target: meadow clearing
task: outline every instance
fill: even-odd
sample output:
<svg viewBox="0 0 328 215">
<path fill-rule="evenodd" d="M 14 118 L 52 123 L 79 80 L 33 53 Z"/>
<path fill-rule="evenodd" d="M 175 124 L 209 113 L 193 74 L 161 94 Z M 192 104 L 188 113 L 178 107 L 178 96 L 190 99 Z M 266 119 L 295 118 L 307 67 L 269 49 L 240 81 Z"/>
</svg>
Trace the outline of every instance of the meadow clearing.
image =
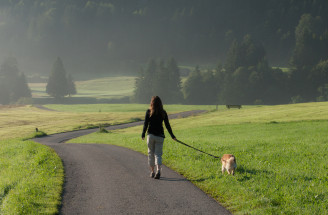
<svg viewBox="0 0 328 215">
<path fill-rule="evenodd" d="M 328 164 L 327 160 L 328 152 L 328 137 L 326 133 L 328 128 L 328 102 L 322 103 L 311 103 L 270 106 L 256 106 L 239 110 L 235 109 L 228 110 L 221 106 L 218 111 L 213 111 L 203 115 L 182 119 L 172 120 L 171 124 L 178 139 L 202 150 L 219 156 L 225 153 L 231 153 L 236 156 L 238 165 L 236 176 L 222 175 L 219 161 L 184 146 L 167 138 L 164 147 L 164 161 L 166 165 L 175 170 L 213 197 L 235 214 L 327 214 L 328 208 Z M 106 134 L 96 133 L 69 141 L 75 143 L 94 143 L 113 144 L 130 148 L 145 154 L 147 150 L 146 144 L 140 138 L 142 126 L 122 130 L 112 131 Z"/>
<path fill-rule="evenodd" d="M 107 99 L 117 99 L 133 95 L 134 88 L 135 84 L 135 78 L 137 77 L 131 76 L 119 76 L 117 77 L 107 77 L 97 78 L 89 80 L 83 81 L 75 81 L 77 91 L 77 95 L 74 95 L 74 97 L 88 98 Z M 31 88 L 32 92 L 32 96 L 35 98 L 48 98 L 48 94 L 46 94 L 46 87 L 47 83 L 29 83 L 29 87 Z"/>
</svg>

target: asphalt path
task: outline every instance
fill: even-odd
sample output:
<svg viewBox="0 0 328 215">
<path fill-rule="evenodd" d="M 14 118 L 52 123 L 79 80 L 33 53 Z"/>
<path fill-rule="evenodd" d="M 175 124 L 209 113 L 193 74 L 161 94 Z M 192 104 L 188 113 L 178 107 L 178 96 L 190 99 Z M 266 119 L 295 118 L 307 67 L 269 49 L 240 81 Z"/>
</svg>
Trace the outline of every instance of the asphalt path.
<svg viewBox="0 0 328 215">
<path fill-rule="evenodd" d="M 64 142 L 70 139 L 97 131 L 99 129 L 88 129 L 51 135 L 33 140 L 53 148 L 63 161 L 65 173 L 65 180 L 62 197 L 62 204 L 60 210 L 60 214 L 189 214 L 230 214 L 226 209 L 182 176 L 163 165 L 162 168 L 162 175 L 160 180 L 153 179 L 149 177 L 149 172 L 146 155 L 124 148 L 116 146 L 104 144 L 69 144 Z M 143 121 L 107 127 L 108 130 L 120 129 L 143 124 Z M 190 111 L 168 116 L 171 119 L 185 117 L 203 112 L 204 111 Z M 198 180 L 207 180 L 202 178 Z"/>
</svg>

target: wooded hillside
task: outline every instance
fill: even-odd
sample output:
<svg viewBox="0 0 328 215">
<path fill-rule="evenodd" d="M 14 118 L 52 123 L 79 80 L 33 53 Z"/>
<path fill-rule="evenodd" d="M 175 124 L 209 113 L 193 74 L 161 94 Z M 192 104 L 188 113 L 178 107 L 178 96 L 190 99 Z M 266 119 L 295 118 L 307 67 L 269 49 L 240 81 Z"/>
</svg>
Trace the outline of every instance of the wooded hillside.
<svg viewBox="0 0 328 215">
<path fill-rule="evenodd" d="M 224 62 L 228 50 L 231 44 L 235 39 L 240 40 L 247 34 L 263 44 L 270 64 L 276 66 L 286 66 L 290 60 L 295 44 L 295 30 L 303 14 L 309 14 L 313 17 L 320 17 L 322 23 L 327 29 L 328 23 L 328 2 L 324 0 L 221 0 L 168 0 L 162 1 L 142 0 L 21 0 L 1 0 L 0 5 L 0 60 L 9 54 L 16 56 L 22 66 L 26 68 L 27 72 L 33 72 L 44 65 L 47 70 L 57 56 L 70 60 L 67 63 L 69 70 L 91 72 L 107 72 L 109 68 L 130 69 L 137 72 L 139 64 L 147 62 L 150 58 L 157 57 L 167 58 L 173 56 L 180 62 L 198 64 L 215 64 L 219 61 Z"/>
</svg>

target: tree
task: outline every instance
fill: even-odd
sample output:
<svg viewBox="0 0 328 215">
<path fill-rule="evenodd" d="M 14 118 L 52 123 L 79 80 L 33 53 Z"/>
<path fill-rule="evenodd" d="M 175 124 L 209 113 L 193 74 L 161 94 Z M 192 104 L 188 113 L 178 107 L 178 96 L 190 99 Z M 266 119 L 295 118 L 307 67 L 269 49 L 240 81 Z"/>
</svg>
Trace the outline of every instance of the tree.
<svg viewBox="0 0 328 215">
<path fill-rule="evenodd" d="M 13 89 L 12 98 L 15 102 L 16 101 L 20 98 L 25 97 L 30 97 L 32 96 L 31 91 L 27 84 L 25 75 L 22 73 L 20 73 L 15 80 L 15 87 Z"/>
<path fill-rule="evenodd" d="M 201 90 L 202 86 L 202 79 L 200 71 L 198 66 L 197 66 L 194 71 L 190 73 L 187 79 L 184 84 L 183 90 L 184 92 L 184 96 L 186 103 L 191 104 L 201 104 L 202 94 Z"/>
<path fill-rule="evenodd" d="M 136 82 L 134 96 L 135 101 L 141 103 L 148 103 L 153 95 L 154 91 L 154 83 L 156 76 L 156 62 L 154 59 L 150 59 L 145 70 L 142 68 L 140 69 L 139 76 L 136 80 Z"/>
<path fill-rule="evenodd" d="M 159 64 L 156 65 L 156 76 L 154 80 L 153 91 L 153 95 L 155 95 L 160 96 L 164 103 L 168 103 L 166 102 L 169 97 L 170 96 L 168 90 L 170 89 L 168 88 L 169 78 L 167 68 L 165 67 L 164 62 L 163 60 L 160 60 Z"/>
<path fill-rule="evenodd" d="M 2 88 L 4 92 L 2 93 L 5 101 L 8 101 L 7 97 L 9 96 L 9 101 L 12 102 L 16 102 L 19 98 L 24 97 L 31 97 L 31 91 L 27 84 L 26 79 L 24 73 L 20 72 L 18 68 L 18 64 L 16 58 L 12 57 L 8 57 L 1 66 L 0 74 L 1 80 L 2 78 L 1 82 Z"/>
<path fill-rule="evenodd" d="M 146 69 L 140 69 L 139 76 L 136 81 L 134 96 L 135 101 L 143 103 L 148 103 L 151 96 L 156 95 L 160 96 L 166 103 L 176 103 L 181 102 L 182 98 L 181 88 L 180 84 L 180 80 L 179 69 L 175 60 L 172 57 L 165 66 L 164 60 L 160 59 L 158 63 L 152 58 L 147 65 Z"/>
<path fill-rule="evenodd" d="M 306 70 L 307 67 L 311 67 L 316 64 L 319 60 L 328 58 L 327 50 L 323 50 L 324 44 L 327 43 L 327 38 L 325 38 L 326 30 L 324 26 L 320 17 L 313 17 L 309 14 L 303 14 L 300 19 L 295 31 L 295 38 L 296 42 L 295 47 L 291 60 L 292 65 L 299 70 Z"/>
<path fill-rule="evenodd" d="M 7 89 L 4 84 L 1 83 L 1 79 L 0 81 L 0 104 L 5 105 L 10 103 L 10 99 L 8 90 Z"/>
<path fill-rule="evenodd" d="M 63 65 L 62 60 L 58 57 L 54 64 L 50 75 L 48 81 L 46 88 L 46 92 L 51 96 L 55 98 L 60 98 L 65 96 L 69 94 L 69 90 L 68 83 L 66 76 L 66 71 Z"/>
<path fill-rule="evenodd" d="M 74 95 L 77 93 L 75 84 L 72 78 L 71 74 L 70 73 L 67 77 L 68 90 L 68 94 L 69 96 Z"/>
<path fill-rule="evenodd" d="M 291 84 L 293 87 L 293 95 L 300 95 L 305 101 L 309 101 L 315 99 L 317 93 L 318 87 L 322 85 L 327 79 L 324 74 L 326 72 L 321 72 L 324 65 L 325 64 L 323 60 L 328 58 L 328 54 L 327 50 L 328 46 L 328 33 L 327 29 L 323 23 L 323 20 L 319 17 L 314 17 L 309 14 L 303 14 L 300 19 L 295 31 L 295 38 L 296 42 L 291 59 L 291 65 L 293 66 L 293 70 L 291 76 Z"/>
<path fill-rule="evenodd" d="M 181 103 L 183 98 L 182 92 L 181 89 L 181 80 L 180 75 L 179 68 L 175 59 L 173 57 L 168 60 L 167 64 L 168 80 L 168 85 L 167 83 L 168 89 L 168 96 L 167 103 Z"/>
</svg>

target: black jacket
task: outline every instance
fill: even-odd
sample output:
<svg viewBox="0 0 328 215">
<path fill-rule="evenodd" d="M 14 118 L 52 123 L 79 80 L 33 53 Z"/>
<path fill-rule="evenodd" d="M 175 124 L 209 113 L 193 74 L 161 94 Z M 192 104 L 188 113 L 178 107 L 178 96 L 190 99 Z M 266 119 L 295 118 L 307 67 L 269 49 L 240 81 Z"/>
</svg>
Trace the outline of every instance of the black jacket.
<svg viewBox="0 0 328 215">
<path fill-rule="evenodd" d="M 143 130 L 142 134 L 142 138 L 144 138 L 148 127 L 148 134 L 152 134 L 156 136 L 159 136 L 165 138 L 163 126 L 163 120 L 165 124 L 165 126 L 167 129 L 172 138 L 174 139 L 175 137 L 172 131 L 166 111 L 164 111 L 164 117 L 160 114 L 150 116 L 150 111 L 149 108 L 146 112 Z"/>
</svg>

